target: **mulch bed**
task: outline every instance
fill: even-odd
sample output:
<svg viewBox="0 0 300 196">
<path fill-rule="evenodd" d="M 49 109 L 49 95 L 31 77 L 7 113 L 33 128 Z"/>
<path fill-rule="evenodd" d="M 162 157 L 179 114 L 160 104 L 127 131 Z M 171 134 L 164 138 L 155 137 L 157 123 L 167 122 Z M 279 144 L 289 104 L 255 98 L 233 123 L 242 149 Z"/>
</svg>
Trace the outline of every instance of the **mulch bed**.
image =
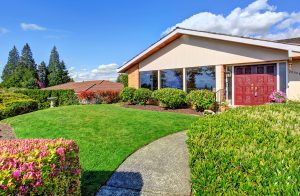
<svg viewBox="0 0 300 196">
<path fill-rule="evenodd" d="M 155 111 L 168 112 L 182 113 L 183 114 L 195 115 L 199 116 L 204 114 L 200 112 L 197 112 L 194 110 L 190 108 L 185 108 L 173 109 L 169 109 L 163 108 L 159 106 L 153 105 L 134 105 L 124 104 L 123 107 L 128 108 L 138 109 L 145 110 Z"/>
<path fill-rule="evenodd" d="M 11 127 L 8 125 L 4 124 L 0 124 L 0 140 L 3 139 L 16 139 L 16 137 L 13 131 L 12 127 Z"/>
</svg>

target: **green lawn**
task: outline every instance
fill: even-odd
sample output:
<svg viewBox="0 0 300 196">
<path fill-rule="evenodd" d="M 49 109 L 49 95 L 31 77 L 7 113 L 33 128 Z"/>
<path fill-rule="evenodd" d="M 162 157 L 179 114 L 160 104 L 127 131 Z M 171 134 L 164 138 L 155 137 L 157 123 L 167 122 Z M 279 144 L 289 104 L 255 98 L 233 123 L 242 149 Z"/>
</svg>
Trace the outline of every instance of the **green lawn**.
<svg viewBox="0 0 300 196">
<path fill-rule="evenodd" d="M 85 195 L 92 195 L 109 177 L 116 168 L 132 153 L 143 146 L 159 138 L 169 134 L 187 129 L 198 117 L 166 112 L 159 112 L 130 109 L 123 108 L 118 105 L 87 105 L 85 106 L 71 106 L 49 109 L 18 116 L 4 120 L 4 122 L 12 125 L 18 138 L 51 138 L 49 139 L 60 138 L 72 139 L 77 142 L 80 148 L 80 159 L 83 170 L 82 175 L 82 193 Z"/>
</svg>

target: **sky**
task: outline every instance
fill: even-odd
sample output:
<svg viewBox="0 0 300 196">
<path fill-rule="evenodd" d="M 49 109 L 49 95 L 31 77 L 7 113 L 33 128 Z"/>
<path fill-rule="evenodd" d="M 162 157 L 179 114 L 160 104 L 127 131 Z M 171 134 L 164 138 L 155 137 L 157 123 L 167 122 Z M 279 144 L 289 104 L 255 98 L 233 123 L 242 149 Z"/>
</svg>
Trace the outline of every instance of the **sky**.
<svg viewBox="0 0 300 196">
<path fill-rule="evenodd" d="M 116 69 L 173 29 L 177 26 L 200 30 L 261 38 L 274 40 L 300 36 L 300 8 L 298 0 L 162 0 L 125 0 L 74 0 L 70 1 L 66 0 L 2 0 L 0 12 L 0 72 L 6 64 L 9 50 L 15 45 L 20 53 L 25 43 L 30 44 L 37 65 L 42 61 L 48 63 L 51 50 L 55 44 L 59 52 L 61 59 L 65 61 L 71 76 L 77 81 L 99 79 L 116 80 L 117 74 Z"/>
</svg>

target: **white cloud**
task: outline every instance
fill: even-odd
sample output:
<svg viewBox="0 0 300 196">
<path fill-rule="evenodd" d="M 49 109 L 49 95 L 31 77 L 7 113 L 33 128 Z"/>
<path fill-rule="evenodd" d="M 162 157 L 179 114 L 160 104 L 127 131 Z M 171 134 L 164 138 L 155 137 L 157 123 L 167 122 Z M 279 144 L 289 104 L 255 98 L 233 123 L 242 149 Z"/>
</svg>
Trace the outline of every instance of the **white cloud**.
<svg viewBox="0 0 300 196">
<path fill-rule="evenodd" d="M 209 12 L 202 12 L 192 16 L 189 18 L 165 30 L 162 34 L 164 35 L 168 33 L 177 27 L 206 31 L 230 34 L 235 35 L 248 36 L 253 37 L 273 39 L 283 39 L 287 38 L 300 36 L 299 32 L 300 30 L 300 12 L 296 13 L 280 12 L 276 11 L 276 7 L 269 4 L 267 0 L 256 0 L 245 8 L 236 8 L 229 13 L 227 16 L 214 14 Z"/>
<path fill-rule="evenodd" d="M 20 25 L 23 30 L 26 31 L 30 30 L 35 31 L 43 31 L 48 30 L 44 27 L 40 26 L 36 24 L 22 23 Z"/>
<path fill-rule="evenodd" d="M 69 70 L 70 76 L 71 77 L 76 81 L 98 80 L 106 80 L 115 81 L 118 75 L 117 71 L 118 65 L 114 63 L 110 63 L 112 64 L 107 64 L 99 65 L 97 68 L 89 70 L 90 69 L 84 69 L 78 70 L 77 71 L 75 67 L 71 67 Z"/>
<path fill-rule="evenodd" d="M 1 27 L 0 28 L 0 35 L 8 33 L 10 31 L 8 29 Z"/>
</svg>

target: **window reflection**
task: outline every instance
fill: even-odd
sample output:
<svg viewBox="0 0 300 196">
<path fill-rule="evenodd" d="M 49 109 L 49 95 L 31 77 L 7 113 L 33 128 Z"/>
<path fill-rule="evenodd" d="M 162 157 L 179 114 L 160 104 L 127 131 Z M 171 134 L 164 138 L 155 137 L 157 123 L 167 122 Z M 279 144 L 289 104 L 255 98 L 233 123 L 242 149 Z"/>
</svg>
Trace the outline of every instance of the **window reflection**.
<svg viewBox="0 0 300 196">
<path fill-rule="evenodd" d="M 216 85 L 215 74 L 215 66 L 203 66 L 201 67 L 191 68 L 187 68 L 186 70 L 187 90 L 189 91 L 197 89 L 205 89 L 212 90 L 214 89 Z"/>
<path fill-rule="evenodd" d="M 183 69 L 172 69 L 168 70 L 162 70 L 161 73 L 161 87 L 164 88 L 174 88 L 183 89 Z"/>
<path fill-rule="evenodd" d="M 158 88 L 158 71 L 142 71 L 144 72 L 140 72 L 140 84 L 141 88 L 147 88 L 151 90 L 157 90 Z"/>
</svg>

